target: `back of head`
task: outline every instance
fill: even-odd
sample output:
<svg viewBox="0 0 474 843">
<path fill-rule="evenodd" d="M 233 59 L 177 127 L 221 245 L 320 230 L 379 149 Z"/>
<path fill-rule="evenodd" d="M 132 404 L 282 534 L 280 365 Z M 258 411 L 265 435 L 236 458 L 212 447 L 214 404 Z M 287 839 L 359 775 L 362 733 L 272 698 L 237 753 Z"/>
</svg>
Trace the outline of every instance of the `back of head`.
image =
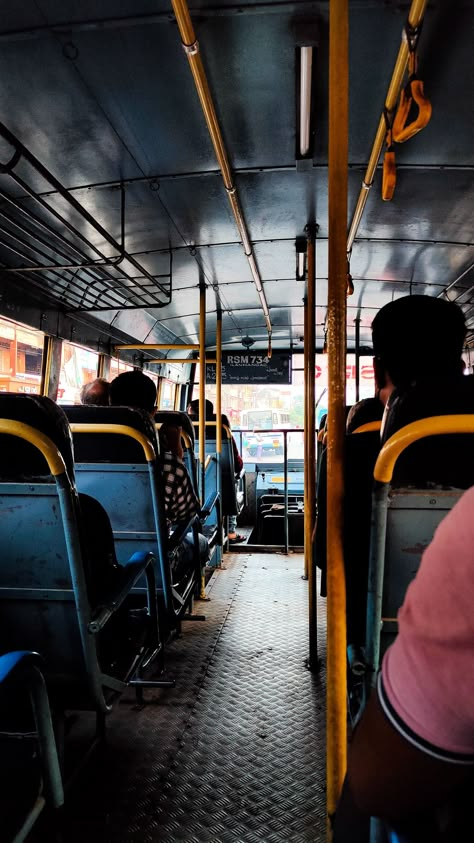
<svg viewBox="0 0 474 843">
<path fill-rule="evenodd" d="M 382 421 L 383 413 L 384 408 L 382 402 L 377 398 L 372 398 L 362 399 L 351 407 L 348 414 L 346 424 L 346 431 L 348 434 L 352 433 L 364 424 L 375 421 Z"/>
<path fill-rule="evenodd" d="M 199 411 L 200 403 L 199 399 L 195 399 L 189 403 L 188 408 L 188 415 L 192 418 L 199 418 Z M 212 420 L 214 416 L 214 408 L 212 402 L 206 398 L 205 403 L 205 416 L 206 420 Z"/>
<path fill-rule="evenodd" d="M 466 330 L 463 312 L 454 302 L 427 296 L 414 295 L 397 299 L 384 306 L 375 317 L 372 324 L 372 332 L 376 377 L 380 381 L 380 368 L 388 373 L 392 382 L 396 387 L 403 388 L 419 381 L 441 377 L 449 378 L 459 376 L 462 371 L 461 359 Z M 384 385 L 378 382 L 379 387 Z"/>
<path fill-rule="evenodd" d="M 110 383 L 103 378 L 96 378 L 96 379 L 84 385 L 81 390 L 80 395 L 81 403 L 85 405 L 91 405 L 108 406 L 110 402 Z"/>
<path fill-rule="evenodd" d="M 154 411 L 156 400 L 156 390 L 155 383 L 147 376 L 142 372 L 136 370 L 120 374 L 110 383 L 110 403 L 115 406 L 126 406 L 135 407 L 146 411 L 150 413 Z"/>
</svg>

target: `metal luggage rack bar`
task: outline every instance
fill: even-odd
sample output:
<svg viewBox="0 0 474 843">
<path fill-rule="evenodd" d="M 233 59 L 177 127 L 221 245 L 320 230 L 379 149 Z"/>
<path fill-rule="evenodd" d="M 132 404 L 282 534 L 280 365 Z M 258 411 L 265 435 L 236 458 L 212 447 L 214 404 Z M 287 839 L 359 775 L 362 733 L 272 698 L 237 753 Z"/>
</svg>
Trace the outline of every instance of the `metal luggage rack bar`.
<svg viewBox="0 0 474 843">
<path fill-rule="evenodd" d="M 10 253 L 19 263 L 1 260 L 0 273 L 11 273 L 41 289 L 42 293 L 61 300 L 73 311 L 100 311 L 114 309 L 161 308 L 170 303 L 172 298 L 172 251 L 169 247 L 169 271 L 163 274 L 151 274 L 125 247 L 125 185 L 120 186 L 121 242 L 117 241 L 98 221 L 14 135 L 0 121 L 0 136 L 13 147 L 13 155 L 7 163 L 0 163 L 0 173 L 8 175 L 23 192 L 24 198 L 34 200 L 35 210 L 0 189 L 0 248 Z M 15 169 L 20 162 L 26 163 L 38 175 L 51 186 L 66 204 L 66 211 L 59 211 L 34 189 Z M 85 225 L 114 249 L 115 254 L 109 257 L 83 232 Z"/>
</svg>

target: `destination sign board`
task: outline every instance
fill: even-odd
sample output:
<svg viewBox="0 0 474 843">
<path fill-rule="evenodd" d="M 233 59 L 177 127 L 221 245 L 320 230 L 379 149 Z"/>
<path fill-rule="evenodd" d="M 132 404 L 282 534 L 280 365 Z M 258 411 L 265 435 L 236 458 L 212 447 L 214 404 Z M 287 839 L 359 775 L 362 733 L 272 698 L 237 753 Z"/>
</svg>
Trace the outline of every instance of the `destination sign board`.
<svg viewBox="0 0 474 843">
<path fill-rule="evenodd" d="M 275 352 L 270 358 L 262 353 L 246 351 L 222 352 L 222 384 L 291 384 L 291 356 L 287 353 Z M 216 382 L 216 368 L 214 364 L 207 364 L 206 369 L 206 381 L 211 384 Z"/>
</svg>

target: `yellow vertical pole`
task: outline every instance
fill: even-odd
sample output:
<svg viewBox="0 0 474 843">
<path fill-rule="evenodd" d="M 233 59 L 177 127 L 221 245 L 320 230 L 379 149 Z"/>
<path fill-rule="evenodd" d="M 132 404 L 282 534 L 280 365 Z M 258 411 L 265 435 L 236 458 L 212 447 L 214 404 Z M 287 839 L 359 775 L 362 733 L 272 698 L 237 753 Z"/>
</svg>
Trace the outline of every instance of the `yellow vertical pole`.
<svg viewBox="0 0 474 843">
<path fill-rule="evenodd" d="M 309 486 L 308 473 L 308 434 L 309 430 L 308 417 L 308 373 L 310 370 L 310 357 L 308 347 L 308 299 L 306 293 L 304 299 L 304 578 L 308 581 L 308 563 L 309 559 L 308 544 L 308 533 L 309 529 L 308 525 L 309 515 L 308 490 Z"/>
<path fill-rule="evenodd" d="M 343 513 L 345 406 L 346 330 L 346 289 L 347 259 L 346 252 L 347 218 L 348 122 L 348 0 L 330 0 L 329 31 L 329 255 L 328 312 L 328 434 L 327 527 L 327 625 L 327 803 L 328 819 L 334 814 L 346 767 L 347 736 L 346 725 L 346 646 L 345 591 L 343 548 Z M 328 841 L 333 839 L 328 822 Z"/>
<path fill-rule="evenodd" d="M 222 414 L 222 370 L 221 366 L 222 360 L 222 313 L 220 308 L 217 313 L 216 334 L 216 417 L 219 423 Z M 217 454 L 220 455 L 222 451 L 222 428 L 220 423 L 216 424 L 216 442 Z"/>
<path fill-rule="evenodd" d="M 217 491 L 220 499 L 222 502 L 222 461 L 221 457 L 222 451 L 222 427 L 221 423 L 222 413 L 222 370 L 221 366 L 222 360 L 222 312 L 219 307 L 217 312 L 216 335 L 216 405 L 215 409 L 217 422 L 216 427 L 216 443 L 217 475 Z M 222 546 L 218 551 L 219 566 L 222 562 Z M 222 538 L 222 525 L 221 524 L 220 534 Z"/>
<path fill-rule="evenodd" d="M 206 350 L 205 346 L 206 338 L 206 288 L 204 283 L 201 283 L 199 289 L 199 364 L 200 373 L 199 396 L 199 454 L 200 476 L 200 494 L 201 504 L 203 504 L 205 499 L 205 396 L 206 374 Z"/>
<path fill-rule="evenodd" d="M 315 278 L 316 274 L 315 251 L 316 224 L 307 225 L 307 287 L 306 306 L 307 312 L 306 323 L 305 346 L 307 353 L 305 361 L 305 376 L 306 384 L 305 393 L 306 419 L 307 427 L 305 433 L 305 465 L 306 469 L 305 484 L 305 566 L 308 582 L 309 628 L 309 656 L 308 665 L 311 670 L 315 670 L 318 664 L 317 645 L 316 587 L 315 578 L 315 572 L 312 556 L 312 539 L 315 517 L 315 505 L 316 501 L 315 478 L 316 453 L 315 448 Z"/>
<path fill-rule="evenodd" d="M 52 364 L 53 342 L 53 338 L 45 334 L 43 346 L 42 368 L 41 383 L 41 395 L 48 395 L 49 393 L 50 380 Z"/>
</svg>

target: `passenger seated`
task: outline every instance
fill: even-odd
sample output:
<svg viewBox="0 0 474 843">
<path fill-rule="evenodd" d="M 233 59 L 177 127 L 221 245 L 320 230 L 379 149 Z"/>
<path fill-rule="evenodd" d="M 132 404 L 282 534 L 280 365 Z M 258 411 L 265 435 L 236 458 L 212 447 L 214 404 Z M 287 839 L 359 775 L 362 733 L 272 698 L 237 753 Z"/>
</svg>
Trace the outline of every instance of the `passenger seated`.
<svg viewBox="0 0 474 843">
<path fill-rule="evenodd" d="M 472 584 L 474 580 L 474 490 L 473 486 L 462 497 L 438 527 L 431 543 L 423 555 L 418 574 L 409 587 L 399 614 L 399 635 L 385 654 L 377 683 L 351 742 L 346 781 L 336 815 L 334 843 L 367 843 L 369 816 L 381 817 L 403 836 L 432 843 L 473 840 L 474 836 L 471 796 L 474 770 L 474 615 L 472 611 Z"/>
<path fill-rule="evenodd" d="M 167 520 L 170 526 L 179 523 L 188 521 L 200 512 L 200 505 L 187 470 L 182 460 L 183 453 L 180 439 L 181 429 L 167 425 L 162 425 L 159 434 L 161 452 L 160 457 L 164 491 L 164 503 Z M 110 403 L 114 406 L 128 406 L 146 410 L 152 417 L 155 411 L 156 387 L 152 380 L 141 372 L 136 371 L 119 374 L 110 384 Z M 202 566 L 205 565 L 209 557 L 208 543 L 203 535 L 199 533 L 199 548 Z M 191 562 L 194 552 L 194 540 L 192 532 L 185 536 L 186 550 L 186 562 Z"/>
<path fill-rule="evenodd" d="M 228 539 L 230 544 L 236 544 L 245 541 L 245 536 L 237 534 L 237 515 L 228 515 L 229 526 L 228 533 Z M 236 475 L 240 475 L 243 468 L 243 460 L 238 450 L 234 437 L 231 435 L 232 446 L 234 461 L 234 467 Z M 187 413 L 193 421 L 199 419 L 199 399 L 192 400 L 187 408 Z M 217 421 L 212 402 L 206 398 L 205 403 L 205 417 L 206 421 Z M 222 424 L 226 425 L 230 431 L 230 423 L 226 414 L 221 414 Z"/>
<path fill-rule="evenodd" d="M 103 378 L 96 378 L 96 379 L 82 386 L 80 393 L 80 397 L 82 405 L 91 405 L 108 406 L 110 403 L 110 383 Z"/>
<path fill-rule="evenodd" d="M 374 371 L 378 397 L 384 406 L 394 391 L 428 384 L 431 391 L 436 389 L 437 379 L 443 379 L 443 383 L 459 382 L 463 377 L 462 351 L 466 330 L 462 311 L 453 303 L 446 300 L 423 296 L 409 296 L 392 301 L 380 310 L 373 322 Z M 380 448 L 380 435 L 376 432 L 356 436 L 350 435 L 345 439 L 344 534 L 344 551 L 346 580 L 347 642 L 357 647 L 363 647 L 365 643 L 365 623 L 370 535 L 371 496 L 373 481 L 373 471 Z M 321 461 L 318 494 L 318 514 L 315 536 L 315 549 L 316 563 L 322 570 L 321 595 L 326 595 L 325 572 L 330 560 L 326 560 L 326 509 L 327 453 L 323 452 Z M 432 337 L 440 338 L 436 347 L 432 345 Z M 429 349 L 429 365 L 427 359 L 427 349 Z"/>
<path fill-rule="evenodd" d="M 368 423 L 382 420 L 384 409 L 382 402 L 377 397 L 361 399 L 349 409 L 346 422 L 346 433 L 350 434 L 354 432 L 359 428 Z"/>
</svg>

